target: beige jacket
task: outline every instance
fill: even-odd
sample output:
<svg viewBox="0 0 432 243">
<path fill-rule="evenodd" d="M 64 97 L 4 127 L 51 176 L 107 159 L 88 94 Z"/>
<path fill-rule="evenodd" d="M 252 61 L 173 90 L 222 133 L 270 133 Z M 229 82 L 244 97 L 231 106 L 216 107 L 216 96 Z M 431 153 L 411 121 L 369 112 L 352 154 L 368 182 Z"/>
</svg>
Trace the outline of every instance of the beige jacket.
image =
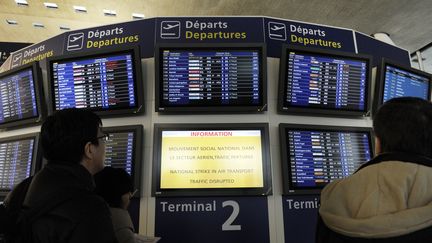
<svg viewBox="0 0 432 243">
<path fill-rule="evenodd" d="M 110 207 L 115 234 L 117 239 L 119 243 L 133 243 L 137 242 L 135 241 L 134 228 L 129 214 L 127 210 L 119 208 L 116 208 Z"/>
<path fill-rule="evenodd" d="M 432 168 L 422 165 L 413 163 L 396 161 L 386 161 L 365 167 L 353 175 L 344 179 L 336 180 L 325 187 L 321 194 L 321 206 L 319 212 L 325 224 L 333 231 L 350 237 L 373 238 L 385 238 L 403 235 L 432 226 Z"/>
</svg>

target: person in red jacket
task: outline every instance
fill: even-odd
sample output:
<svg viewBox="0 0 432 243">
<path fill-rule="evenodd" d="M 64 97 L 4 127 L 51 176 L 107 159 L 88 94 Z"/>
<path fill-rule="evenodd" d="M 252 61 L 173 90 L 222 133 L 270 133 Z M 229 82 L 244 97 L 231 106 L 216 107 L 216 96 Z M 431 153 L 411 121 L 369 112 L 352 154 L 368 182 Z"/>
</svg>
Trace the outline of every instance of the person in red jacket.
<svg viewBox="0 0 432 243">
<path fill-rule="evenodd" d="M 384 104 L 377 112 L 373 119 L 373 127 L 375 135 L 375 145 L 376 157 L 363 165 L 352 175 L 346 178 L 337 180 L 329 184 L 322 190 L 321 195 L 318 224 L 316 234 L 316 242 L 342 243 L 346 242 L 403 243 L 430 242 L 432 238 L 432 104 L 428 101 L 411 97 L 392 99 Z"/>
</svg>

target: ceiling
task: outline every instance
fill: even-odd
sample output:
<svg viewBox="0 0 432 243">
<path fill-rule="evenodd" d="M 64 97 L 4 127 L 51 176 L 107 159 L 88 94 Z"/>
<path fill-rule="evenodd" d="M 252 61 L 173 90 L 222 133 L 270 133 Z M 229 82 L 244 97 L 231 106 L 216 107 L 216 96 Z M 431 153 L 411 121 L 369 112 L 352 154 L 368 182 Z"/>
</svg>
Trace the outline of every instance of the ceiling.
<svg viewBox="0 0 432 243">
<path fill-rule="evenodd" d="M 183 0 L 176 1 L 164 0 L 94 0 L 90 1 L 82 0 L 27 0 L 29 6 L 20 6 L 13 0 L 0 0 L 0 41 L 11 42 L 21 42 L 36 43 L 64 32 L 58 27 L 65 26 L 72 30 L 132 20 L 132 13 L 144 14 L 146 18 L 168 16 L 243 16 L 267 16 L 349 28 L 368 34 L 379 32 L 387 32 L 395 44 L 411 52 L 411 53 L 432 42 L 432 20 L 429 16 L 432 9 L 432 1 L 428 0 L 300 0 Z M 87 13 L 78 13 L 73 10 L 74 5 L 87 7 Z M 117 16 L 104 16 L 103 9 L 116 10 Z M 44 1 L 58 4 L 58 9 L 49 9 L 44 6 Z M 18 25 L 9 25 L 5 19 L 17 20 Z M 33 27 L 33 22 L 42 23 L 46 27 L 40 28 Z"/>
</svg>

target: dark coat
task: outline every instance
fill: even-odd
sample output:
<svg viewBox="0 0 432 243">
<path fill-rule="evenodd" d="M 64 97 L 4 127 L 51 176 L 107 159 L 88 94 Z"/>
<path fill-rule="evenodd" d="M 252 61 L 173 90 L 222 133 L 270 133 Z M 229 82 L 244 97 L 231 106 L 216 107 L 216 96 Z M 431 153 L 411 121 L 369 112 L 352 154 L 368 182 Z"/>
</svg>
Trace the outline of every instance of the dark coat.
<svg viewBox="0 0 432 243">
<path fill-rule="evenodd" d="M 432 237 L 432 160 L 424 157 L 401 153 L 386 153 L 378 156 L 364 165 L 353 175 L 344 179 L 335 181 L 326 186 L 321 194 L 321 203 L 316 234 L 316 243 L 384 243 L 388 242 L 397 243 L 407 242 L 411 243 L 430 242 Z"/>
<path fill-rule="evenodd" d="M 116 242 L 110 212 L 107 204 L 102 198 L 93 193 L 94 188 L 94 184 L 92 176 L 82 165 L 57 162 L 50 162 L 38 173 L 34 177 L 24 201 L 24 206 L 30 210 L 63 194 L 66 192 L 73 191 L 73 197 L 57 206 L 35 221 L 32 226 L 33 236 L 34 242 L 53 243 L 82 243 L 105 242 L 109 243 Z"/>
</svg>

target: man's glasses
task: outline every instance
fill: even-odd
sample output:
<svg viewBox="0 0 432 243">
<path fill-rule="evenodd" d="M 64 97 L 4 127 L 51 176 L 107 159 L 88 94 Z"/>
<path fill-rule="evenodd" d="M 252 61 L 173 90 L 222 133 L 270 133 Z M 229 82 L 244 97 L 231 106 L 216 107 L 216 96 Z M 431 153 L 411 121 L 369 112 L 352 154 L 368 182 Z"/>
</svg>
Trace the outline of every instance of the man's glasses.
<svg viewBox="0 0 432 243">
<path fill-rule="evenodd" d="M 102 135 L 97 137 L 97 140 L 102 139 L 100 140 L 104 143 L 107 143 L 109 140 L 109 134 L 104 134 Z"/>
</svg>

